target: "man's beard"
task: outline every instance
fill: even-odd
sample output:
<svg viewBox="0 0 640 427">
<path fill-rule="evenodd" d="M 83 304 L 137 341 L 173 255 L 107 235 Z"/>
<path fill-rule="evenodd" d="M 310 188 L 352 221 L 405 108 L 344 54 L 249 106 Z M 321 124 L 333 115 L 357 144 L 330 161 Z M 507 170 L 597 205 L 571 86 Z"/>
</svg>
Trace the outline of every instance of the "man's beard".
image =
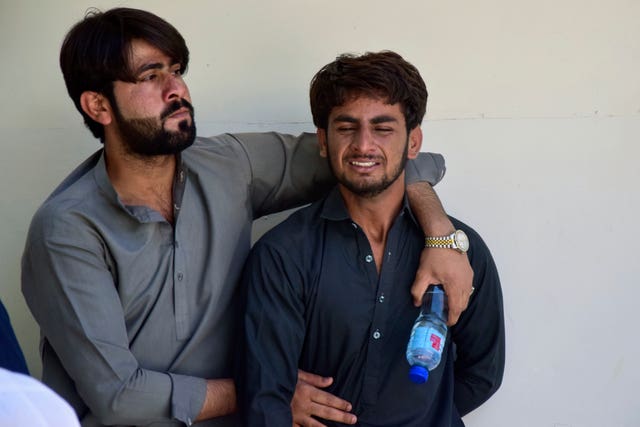
<svg viewBox="0 0 640 427">
<path fill-rule="evenodd" d="M 379 181 L 373 182 L 365 180 L 358 182 L 351 181 L 343 174 L 338 175 L 334 169 L 332 164 L 331 151 L 327 148 L 327 157 L 330 168 L 338 183 L 356 195 L 365 198 L 373 198 L 381 193 L 397 180 L 404 170 L 408 159 L 409 137 L 407 139 L 401 159 L 396 169 L 392 170 L 390 175 L 384 174 Z M 364 160 L 368 159 L 375 160 L 377 156 L 365 155 L 357 158 Z M 327 147 L 330 142 L 327 139 Z"/>
<path fill-rule="evenodd" d="M 121 136 L 125 149 L 128 153 L 141 157 L 150 157 L 164 155 L 174 155 L 191 146 L 195 140 L 196 130 L 192 105 L 187 101 L 183 99 L 172 102 L 161 114 L 159 120 L 155 118 L 145 118 L 127 119 L 123 117 L 118 107 L 114 108 L 116 118 Z M 178 131 L 167 131 L 164 127 L 167 117 L 185 106 L 190 111 L 191 123 L 187 120 L 179 122 Z"/>
</svg>

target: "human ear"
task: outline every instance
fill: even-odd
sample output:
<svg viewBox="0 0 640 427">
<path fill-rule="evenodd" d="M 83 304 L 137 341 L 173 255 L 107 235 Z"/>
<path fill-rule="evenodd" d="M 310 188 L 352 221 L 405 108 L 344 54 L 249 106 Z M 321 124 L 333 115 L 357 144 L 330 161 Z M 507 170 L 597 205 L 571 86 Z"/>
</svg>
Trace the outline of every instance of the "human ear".
<svg viewBox="0 0 640 427">
<path fill-rule="evenodd" d="M 409 137 L 408 158 L 411 159 L 415 159 L 419 153 L 421 148 L 422 140 L 423 137 L 420 125 L 416 127 L 410 131 Z"/>
<path fill-rule="evenodd" d="M 80 104 L 83 110 L 92 120 L 105 126 L 111 123 L 112 119 L 112 112 L 110 104 L 104 95 L 97 92 L 89 91 L 84 91 L 80 97 Z"/>
<path fill-rule="evenodd" d="M 320 156 L 323 157 L 327 158 L 327 150 L 326 133 L 326 129 L 322 129 L 318 128 L 317 130 L 317 134 L 318 142 L 320 150 Z"/>
</svg>

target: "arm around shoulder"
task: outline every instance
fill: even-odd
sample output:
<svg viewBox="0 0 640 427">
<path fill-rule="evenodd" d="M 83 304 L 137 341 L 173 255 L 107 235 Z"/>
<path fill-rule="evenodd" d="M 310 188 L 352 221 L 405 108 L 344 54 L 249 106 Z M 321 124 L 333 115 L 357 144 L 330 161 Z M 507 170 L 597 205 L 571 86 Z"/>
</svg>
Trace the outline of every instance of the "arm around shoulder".
<svg viewBox="0 0 640 427">
<path fill-rule="evenodd" d="M 305 204 L 316 200 L 326 194 L 335 183 L 326 159 L 320 156 L 316 135 L 311 133 L 303 133 L 296 136 L 271 132 L 269 133 L 254 133 L 234 134 L 233 138 L 240 144 L 247 157 L 251 173 L 252 206 L 256 217 L 269 213 L 273 213 Z"/>
<path fill-rule="evenodd" d="M 443 285 L 449 299 L 449 313 L 448 324 L 452 325 L 456 323 L 460 315 L 467 305 L 472 286 L 473 273 L 466 254 L 451 249 L 441 248 L 425 248 L 421 254 L 420 263 L 411 291 L 414 301 L 414 305 L 419 306 L 423 295 L 429 284 L 439 283 Z M 446 214 L 436 194 L 430 184 L 423 182 L 416 182 L 408 185 L 406 191 L 413 213 L 421 227 L 425 236 L 448 236 L 456 229 Z"/>
</svg>

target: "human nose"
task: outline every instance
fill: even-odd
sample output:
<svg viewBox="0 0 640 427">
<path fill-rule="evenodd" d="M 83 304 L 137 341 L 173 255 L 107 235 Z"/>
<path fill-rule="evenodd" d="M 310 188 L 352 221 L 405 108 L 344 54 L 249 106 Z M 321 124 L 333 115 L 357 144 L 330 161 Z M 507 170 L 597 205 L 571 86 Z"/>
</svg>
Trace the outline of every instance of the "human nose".
<svg viewBox="0 0 640 427">
<path fill-rule="evenodd" d="M 181 75 L 175 74 L 169 74 L 166 78 L 164 84 L 163 92 L 163 96 L 166 101 L 169 101 L 176 98 L 180 99 L 185 97 L 188 92 L 188 88 Z"/>
<path fill-rule="evenodd" d="M 369 130 L 365 128 L 366 129 L 361 129 L 355 134 L 354 139 L 352 144 L 357 151 L 365 152 L 369 151 L 374 145 L 373 140 L 373 135 Z"/>
</svg>

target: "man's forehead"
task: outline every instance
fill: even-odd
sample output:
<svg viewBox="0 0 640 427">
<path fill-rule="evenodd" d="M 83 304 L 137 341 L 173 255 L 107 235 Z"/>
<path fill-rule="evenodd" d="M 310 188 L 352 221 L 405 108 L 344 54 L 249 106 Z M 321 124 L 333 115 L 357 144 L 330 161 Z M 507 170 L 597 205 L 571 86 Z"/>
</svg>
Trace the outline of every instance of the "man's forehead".
<svg viewBox="0 0 640 427">
<path fill-rule="evenodd" d="M 131 41 L 130 52 L 130 68 L 134 69 L 134 70 L 149 63 L 158 63 L 169 64 L 173 62 L 166 54 L 156 47 L 142 39 L 135 39 Z"/>
<path fill-rule="evenodd" d="M 387 98 L 364 95 L 349 96 L 341 105 L 333 107 L 330 114 L 330 120 L 342 119 L 346 117 L 358 118 L 368 120 L 374 119 L 375 117 L 384 116 L 397 119 L 404 119 L 402 108 L 400 103 L 390 104 Z"/>
</svg>

